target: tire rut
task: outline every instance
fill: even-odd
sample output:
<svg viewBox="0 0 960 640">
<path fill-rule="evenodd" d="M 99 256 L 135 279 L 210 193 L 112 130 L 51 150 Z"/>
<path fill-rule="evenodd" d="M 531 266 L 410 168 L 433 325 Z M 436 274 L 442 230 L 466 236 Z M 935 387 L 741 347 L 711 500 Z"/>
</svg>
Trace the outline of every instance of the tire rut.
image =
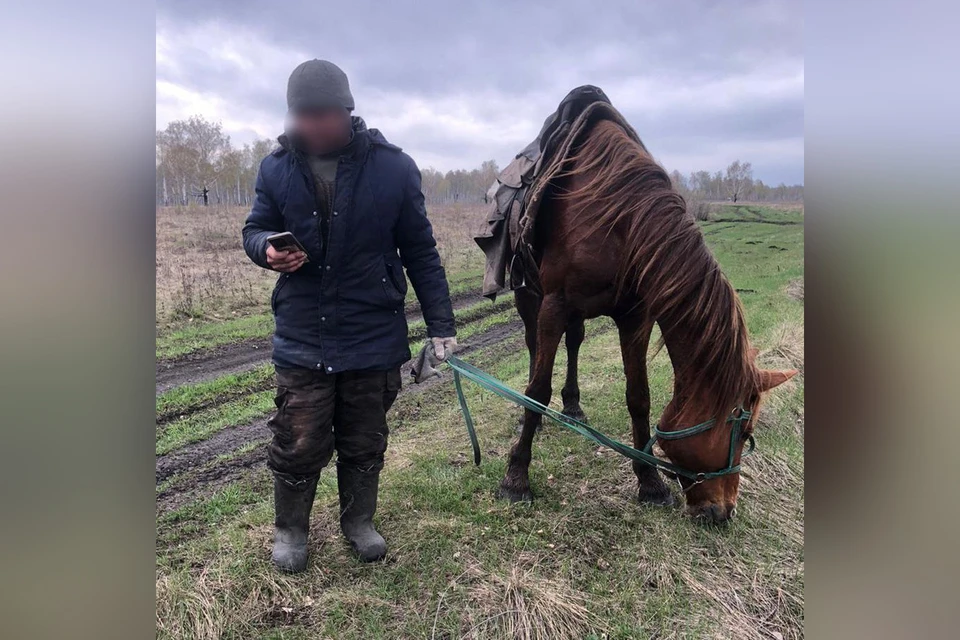
<svg viewBox="0 0 960 640">
<path fill-rule="evenodd" d="M 754 219 L 717 218 L 711 222 L 718 223 L 747 224 L 766 224 L 782 226 L 796 226 L 803 225 L 802 221 L 784 220 Z"/>
<path fill-rule="evenodd" d="M 224 486 L 247 474 L 254 469 L 266 466 L 266 446 L 259 446 L 250 451 L 213 465 L 208 465 L 194 472 L 189 472 L 183 480 L 189 480 L 189 488 L 171 487 L 157 493 L 156 506 L 158 514 L 168 513 L 205 495 L 209 495 Z"/>
<path fill-rule="evenodd" d="M 225 375 L 246 371 L 270 359 L 271 355 L 271 341 L 269 337 L 242 341 L 203 350 L 173 361 L 158 361 L 156 367 L 156 394 L 159 395 L 178 386 L 193 384 Z"/>
<path fill-rule="evenodd" d="M 156 502 L 158 514 L 166 513 L 212 492 L 265 465 L 266 453 L 265 447 L 257 447 L 251 451 L 211 466 L 210 462 L 220 455 L 227 454 L 253 441 L 269 439 L 270 435 L 266 417 L 251 423 L 223 429 L 207 439 L 178 449 L 156 458 L 156 481 L 157 485 L 179 474 L 184 474 L 183 482 L 177 482 L 157 493 Z M 456 352 L 459 356 L 492 346 L 497 351 L 510 351 L 523 347 L 522 321 L 518 318 L 508 324 L 498 325 L 485 332 L 473 337 Z M 420 394 L 438 384 L 448 381 L 448 376 L 432 378 L 419 384 L 411 384 L 410 379 L 411 360 L 401 367 L 401 373 L 405 382 L 398 397 Z"/>
<path fill-rule="evenodd" d="M 180 357 L 168 360 L 161 360 L 156 363 L 156 394 L 159 395 L 179 386 L 194 384 L 226 375 L 244 372 L 270 361 L 272 353 L 271 337 L 250 339 L 200 350 Z M 468 292 L 451 297 L 455 311 L 483 301 L 485 298 L 473 292 Z M 406 315 L 408 323 L 421 318 L 419 303 L 414 303 L 407 308 Z"/>
</svg>

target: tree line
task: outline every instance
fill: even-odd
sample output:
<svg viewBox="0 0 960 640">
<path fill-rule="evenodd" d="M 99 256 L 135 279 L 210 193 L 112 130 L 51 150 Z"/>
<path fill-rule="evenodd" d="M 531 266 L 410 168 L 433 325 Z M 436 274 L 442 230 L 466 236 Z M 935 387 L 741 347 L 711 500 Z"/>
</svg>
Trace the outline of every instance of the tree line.
<svg viewBox="0 0 960 640">
<path fill-rule="evenodd" d="M 250 206 L 255 198 L 254 186 L 260 161 L 278 146 L 274 139 L 262 139 L 235 149 L 219 123 L 208 122 L 199 115 L 185 120 L 171 122 L 163 131 L 157 131 L 156 150 L 156 202 L 158 206 L 188 205 L 192 203 L 226 205 Z M 675 188 L 689 201 L 802 201 L 804 186 L 780 184 L 772 187 L 753 177 L 751 163 L 737 160 L 729 165 L 725 171 L 695 171 L 686 176 L 674 170 L 670 176 Z M 422 188 L 428 204 L 476 204 L 486 202 L 487 193 L 500 170 L 495 160 L 486 160 L 476 169 L 441 172 L 433 168 L 422 169 Z"/>
<path fill-rule="evenodd" d="M 669 174 L 673 185 L 687 200 L 702 201 L 731 201 L 735 203 L 742 201 L 777 202 L 798 202 L 803 200 L 803 185 L 787 185 L 783 182 L 775 186 L 768 185 L 759 179 L 753 179 L 752 163 L 735 160 L 723 171 L 710 172 L 704 170 L 692 172 L 686 177 L 675 170 Z"/>
<path fill-rule="evenodd" d="M 156 148 L 156 201 L 159 206 L 184 205 L 193 203 L 208 204 L 224 204 L 248 206 L 253 202 L 255 181 L 260 161 L 278 145 L 273 140 L 262 139 L 238 149 L 231 144 L 229 136 L 224 133 L 220 123 L 210 123 L 198 115 L 185 120 L 171 122 L 163 131 L 157 131 Z"/>
</svg>

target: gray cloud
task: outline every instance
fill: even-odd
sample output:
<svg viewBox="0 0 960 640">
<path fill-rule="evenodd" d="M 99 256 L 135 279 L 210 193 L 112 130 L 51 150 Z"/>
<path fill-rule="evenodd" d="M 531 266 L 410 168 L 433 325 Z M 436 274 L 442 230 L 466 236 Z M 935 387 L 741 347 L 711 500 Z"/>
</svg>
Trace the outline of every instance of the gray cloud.
<svg viewBox="0 0 960 640">
<path fill-rule="evenodd" d="M 475 166 L 491 156 L 503 165 L 537 133 L 542 122 L 568 90 L 584 82 L 601 86 L 669 170 L 720 169 L 737 157 L 754 162 L 755 174 L 768 182 L 803 182 L 803 62 L 801 5 L 793 2 L 575 2 L 568 0 L 517 3 L 412 1 L 323 3 L 291 0 L 282 3 L 161 0 L 158 4 L 158 125 L 197 113 L 222 122 L 237 143 L 277 133 L 283 120 L 286 76 L 302 60 L 317 57 L 333 60 L 350 75 L 359 113 L 423 165 L 444 169 Z"/>
</svg>

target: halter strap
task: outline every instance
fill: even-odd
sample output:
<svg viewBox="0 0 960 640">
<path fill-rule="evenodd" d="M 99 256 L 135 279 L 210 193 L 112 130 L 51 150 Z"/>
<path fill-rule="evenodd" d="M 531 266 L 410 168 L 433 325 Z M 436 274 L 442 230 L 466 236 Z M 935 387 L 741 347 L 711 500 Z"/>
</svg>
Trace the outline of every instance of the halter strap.
<svg viewBox="0 0 960 640">
<path fill-rule="evenodd" d="M 731 432 L 727 466 L 719 471 L 712 472 L 698 473 L 695 478 L 686 477 L 693 480 L 696 484 L 712 478 L 739 472 L 741 464 L 733 465 L 736 454 L 736 447 L 744 424 L 748 422 L 753 413 L 738 406 L 724 422 L 733 424 Z M 674 431 L 661 431 L 658 425 L 654 427 L 654 433 L 643 450 L 651 454 L 653 445 L 658 440 L 677 440 L 703 433 L 716 426 L 716 419 L 711 419 L 694 426 Z M 751 433 L 748 437 L 749 448 L 740 457 L 745 457 L 753 453 L 756 447 L 755 440 Z"/>
</svg>

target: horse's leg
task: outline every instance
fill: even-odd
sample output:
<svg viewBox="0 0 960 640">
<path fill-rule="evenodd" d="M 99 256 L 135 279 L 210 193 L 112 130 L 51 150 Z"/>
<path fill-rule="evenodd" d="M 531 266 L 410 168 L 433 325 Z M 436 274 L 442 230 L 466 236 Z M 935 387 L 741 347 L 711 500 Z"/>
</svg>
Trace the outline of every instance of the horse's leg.
<svg viewBox="0 0 960 640">
<path fill-rule="evenodd" d="M 557 294 L 548 294 L 543 300 L 538 318 L 536 360 L 532 377 L 526 389 L 527 395 L 545 405 L 549 404 L 552 391 L 551 380 L 556 353 L 566 325 L 566 314 L 562 298 Z M 501 483 L 497 496 L 515 502 L 521 500 L 532 500 L 528 472 L 534 435 L 541 422 L 541 414 L 525 409 L 523 427 L 519 438 L 512 448 L 505 477 Z"/>
<path fill-rule="evenodd" d="M 617 321 L 626 378 L 626 400 L 632 423 L 633 445 L 638 449 L 645 447 L 650 437 L 650 398 L 647 374 L 646 358 L 650 335 L 651 327 L 641 325 L 637 320 L 622 319 Z M 638 480 L 638 497 L 640 501 L 661 505 L 670 505 L 676 502 L 656 468 L 638 461 L 633 461 L 633 468 Z"/>
<path fill-rule="evenodd" d="M 567 415 L 586 422 L 586 417 L 580 404 L 580 391 L 578 381 L 578 354 L 585 335 L 584 321 L 582 317 L 573 317 L 568 323 L 566 329 L 567 370 L 565 383 L 561 391 L 561 396 L 563 403 L 563 412 Z"/>
<path fill-rule="evenodd" d="M 537 350 L 537 320 L 541 305 L 542 298 L 536 293 L 526 288 L 515 289 L 515 305 L 524 324 L 525 340 L 529 356 L 528 385 L 532 381 Z M 522 430 L 523 418 L 522 412 L 518 419 L 517 429 L 518 433 Z"/>
<path fill-rule="evenodd" d="M 533 377 L 534 365 L 536 358 L 536 347 L 537 319 L 541 304 L 541 299 L 539 295 L 525 288 L 515 290 L 515 305 L 524 324 L 526 345 L 529 353 L 529 366 L 528 383 Z"/>
</svg>

